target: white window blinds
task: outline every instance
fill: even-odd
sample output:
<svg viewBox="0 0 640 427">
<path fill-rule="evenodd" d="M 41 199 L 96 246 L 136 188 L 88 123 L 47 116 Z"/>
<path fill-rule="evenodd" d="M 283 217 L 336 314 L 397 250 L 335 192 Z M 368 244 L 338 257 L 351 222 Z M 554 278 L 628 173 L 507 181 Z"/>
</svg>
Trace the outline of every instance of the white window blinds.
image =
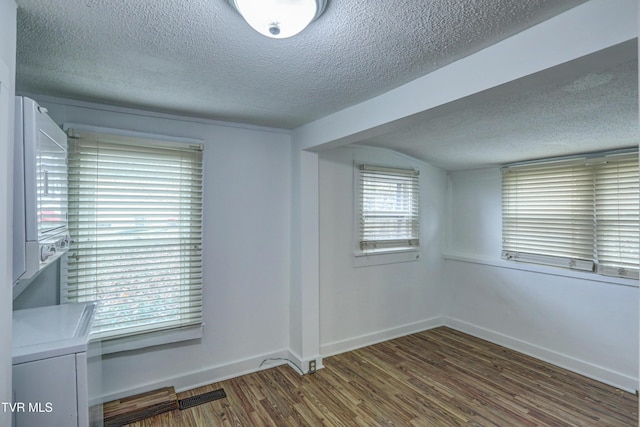
<svg viewBox="0 0 640 427">
<path fill-rule="evenodd" d="M 514 166 L 503 169 L 503 257 L 507 259 L 546 264 L 622 277 L 638 278 L 639 207 L 638 162 L 638 153 L 632 153 Z"/>
<path fill-rule="evenodd" d="M 596 205 L 596 251 L 599 273 L 609 275 L 638 278 L 639 250 L 639 191 L 638 155 L 634 154 L 625 159 L 603 163 L 596 166 L 595 183 Z"/>
<path fill-rule="evenodd" d="M 100 302 L 93 332 L 104 339 L 201 324 L 202 314 L 202 146 L 87 133 L 71 133 L 69 140 L 69 226 L 73 243 L 69 252 L 66 275 L 61 298 L 65 302 L 96 301 Z"/>
<path fill-rule="evenodd" d="M 371 252 L 412 248 L 417 248 L 419 244 L 419 171 L 411 169 L 392 168 L 368 165 L 359 165 L 359 202 L 360 207 L 359 218 L 359 245 L 362 252 Z"/>
</svg>

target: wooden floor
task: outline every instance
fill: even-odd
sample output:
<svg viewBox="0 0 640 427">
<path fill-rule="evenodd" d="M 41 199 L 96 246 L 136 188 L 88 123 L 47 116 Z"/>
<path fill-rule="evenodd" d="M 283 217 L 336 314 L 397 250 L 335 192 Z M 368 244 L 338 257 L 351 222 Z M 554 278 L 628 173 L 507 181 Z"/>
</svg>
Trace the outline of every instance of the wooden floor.
<svg viewBox="0 0 640 427">
<path fill-rule="evenodd" d="M 165 426 L 169 427 L 250 426 L 460 426 L 638 426 L 638 396 L 622 391 L 521 354 L 444 327 L 404 337 L 323 360 L 325 368 L 312 375 L 301 376 L 288 366 L 277 367 L 179 394 L 181 398 L 221 388 L 226 391 L 226 398 L 181 411 L 174 411 L 135 423 L 131 427 Z"/>
</svg>

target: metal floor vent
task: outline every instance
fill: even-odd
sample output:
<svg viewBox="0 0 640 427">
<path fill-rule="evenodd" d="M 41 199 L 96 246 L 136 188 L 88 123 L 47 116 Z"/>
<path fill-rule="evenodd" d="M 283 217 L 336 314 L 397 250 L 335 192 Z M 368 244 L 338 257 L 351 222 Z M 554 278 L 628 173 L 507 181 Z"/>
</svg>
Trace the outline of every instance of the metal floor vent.
<svg viewBox="0 0 640 427">
<path fill-rule="evenodd" d="M 178 400 L 178 405 L 180 410 L 186 409 L 219 399 L 226 398 L 226 394 L 224 389 L 219 389 L 213 391 L 190 397 Z"/>
</svg>

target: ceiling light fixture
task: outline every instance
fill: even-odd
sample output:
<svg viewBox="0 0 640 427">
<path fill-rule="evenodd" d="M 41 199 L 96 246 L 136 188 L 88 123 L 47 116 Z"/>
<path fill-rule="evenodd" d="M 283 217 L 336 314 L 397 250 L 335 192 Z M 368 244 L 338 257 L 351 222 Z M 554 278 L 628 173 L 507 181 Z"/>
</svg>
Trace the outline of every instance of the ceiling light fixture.
<svg viewBox="0 0 640 427">
<path fill-rule="evenodd" d="M 306 28 L 309 24 L 320 16 L 325 8 L 327 0 L 233 0 L 232 3 L 248 24 L 259 33 L 272 38 L 287 38 L 297 34 Z"/>
</svg>

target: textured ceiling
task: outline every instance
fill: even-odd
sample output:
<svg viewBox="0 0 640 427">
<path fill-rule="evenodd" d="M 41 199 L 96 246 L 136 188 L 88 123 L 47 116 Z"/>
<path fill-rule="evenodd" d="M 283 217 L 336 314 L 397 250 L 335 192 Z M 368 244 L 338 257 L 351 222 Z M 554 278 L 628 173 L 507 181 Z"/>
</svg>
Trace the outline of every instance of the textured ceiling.
<svg viewBox="0 0 640 427">
<path fill-rule="evenodd" d="M 580 4 L 586 0 L 329 0 L 325 13 L 302 33 L 289 39 L 274 40 L 260 35 L 247 25 L 226 0 L 147 0 L 127 1 L 105 0 L 18 0 L 17 90 L 22 93 L 50 96 L 220 120 L 291 129 L 369 99 L 476 52 Z M 474 168 L 517 161 L 638 145 L 638 91 L 637 40 L 498 87 L 385 126 L 385 134 L 358 143 L 394 149 L 449 170 Z"/>
<path fill-rule="evenodd" d="M 261 36 L 250 28 L 225 0 L 144 0 L 128 1 L 106 0 L 18 0 L 17 90 L 22 92 L 260 125 L 293 128 L 373 97 L 484 48 L 584 2 L 577 0 L 330 0 L 324 14 L 301 34 L 290 39 L 276 40 Z"/>
<path fill-rule="evenodd" d="M 625 148 L 638 145 L 639 126 L 638 119 L 638 40 L 632 40 L 449 104 L 399 121 L 388 127 L 386 134 L 363 140 L 359 144 L 390 148 L 448 170 L 466 169 L 493 166 L 513 162 Z"/>
</svg>

